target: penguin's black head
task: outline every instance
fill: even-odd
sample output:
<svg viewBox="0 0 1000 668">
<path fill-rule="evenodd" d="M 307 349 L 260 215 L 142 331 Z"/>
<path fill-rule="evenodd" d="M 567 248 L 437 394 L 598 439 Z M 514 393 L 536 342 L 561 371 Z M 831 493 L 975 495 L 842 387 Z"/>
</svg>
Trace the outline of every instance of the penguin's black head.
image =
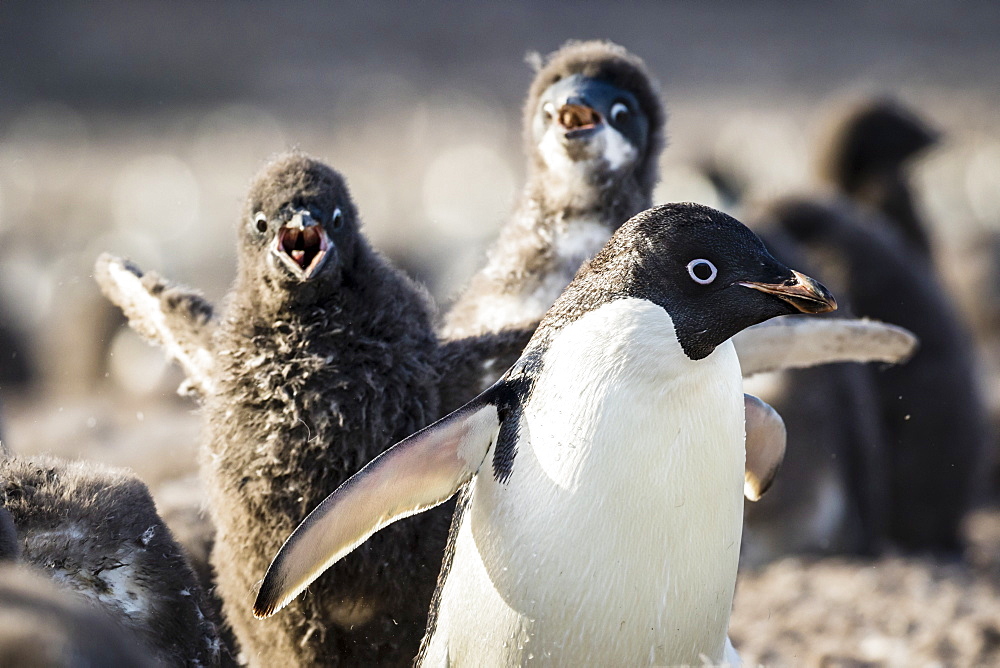
<svg viewBox="0 0 1000 668">
<path fill-rule="evenodd" d="M 828 132 L 824 148 L 821 152 L 819 170 L 821 176 L 852 194 L 869 179 L 901 170 L 907 161 L 939 142 L 939 133 L 907 107 L 892 99 L 875 99 L 858 104 L 846 111 Z"/>
<path fill-rule="evenodd" d="M 525 136 L 531 153 L 540 167 L 552 171 L 564 168 L 569 160 L 594 170 L 616 173 L 635 171 L 642 186 L 651 192 L 657 178 L 656 163 L 663 141 L 664 114 L 657 87 L 641 60 L 619 46 L 606 41 L 569 42 L 549 57 L 532 82 L 525 110 Z"/>
<path fill-rule="evenodd" d="M 582 268 L 571 288 L 560 300 L 583 298 L 585 311 L 615 299 L 629 297 L 648 300 L 664 308 L 671 317 L 679 341 L 687 357 L 696 360 L 708 356 L 717 346 L 745 328 L 776 316 L 798 313 L 821 313 L 836 309 L 834 297 L 818 282 L 789 268 L 771 256 L 759 238 L 742 223 L 723 213 L 695 203 L 661 205 L 640 213 L 624 224 L 591 262 Z"/>
<path fill-rule="evenodd" d="M 265 168 L 252 185 L 242 223 L 241 237 L 242 245 L 241 262 L 251 263 L 271 279 L 288 286 L 315 281 L 337 282 L 345 267 L 350 267 L 360 241 L 358 217 L 344 180 L 337 172 L 317 161 L 300 154 L 291 154 L 277 159 Z"/>
</svg>

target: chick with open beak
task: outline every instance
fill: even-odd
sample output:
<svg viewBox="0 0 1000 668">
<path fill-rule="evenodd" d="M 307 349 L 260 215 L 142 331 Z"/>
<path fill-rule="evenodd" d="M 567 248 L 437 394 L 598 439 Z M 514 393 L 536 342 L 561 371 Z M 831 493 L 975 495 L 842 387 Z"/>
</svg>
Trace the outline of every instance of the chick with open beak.
<svg viewBox="0 0 1000 668">
<path fill-rule="evenodd" d="M 331 253 L 335 254 L 336 248 L 332 245 L 330 237 L 322 225 L 315 219 L 310 211 L 305 209 L 299 209 L 291 212 L 291 218 L 279 228 L 271 246 L 271 253 L 301 281 L 309 280 L 317 274 Z M 344 216 L 338 207 L 331 216 L 334 223 Z"/>
<path fill-rule="evenodd" d="M 240 279 L 248 285 L 276 288 L 279 293 L 295 292 L 297 300 L 306 295 L 295 286 L 306 287 L 310 295 L 324 293 L 340 284 L 345 271 L 350 271 L 360 247 L 365 242 L 361 238 L 357 213 L 344 180 L 338 173 L 319 162 L 298 154 L 293 154 L 274 163 L 260 175 L 252 188 L 245 211 L 239 251 Z"/>
</svg>

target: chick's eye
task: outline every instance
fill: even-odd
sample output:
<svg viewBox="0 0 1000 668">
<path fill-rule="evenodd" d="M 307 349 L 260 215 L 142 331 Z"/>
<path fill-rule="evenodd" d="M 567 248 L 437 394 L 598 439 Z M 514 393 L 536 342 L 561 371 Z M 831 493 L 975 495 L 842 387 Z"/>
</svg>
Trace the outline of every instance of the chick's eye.
<svg viewBox="0 0 1000 668">
<path fill-rule="evenodd" d="M 686 267 L 690 277 L 698 284 L 705 285 L 712 283 L 715 279 L 718 272 L 716 267 L 713 263 L 706 259 L 695 259 L 688 263 Z"/>
<path fill-rule="evenodd" d="M 254 221 L 256 229 L 262 233 L 266 231 L 268 227 L 267 216 L 262 212 L 258 212 L 254 217 Z"/>
<path fill-rule="evenodd" d="M 542 109 L 543 112 L 549 120 L 556 118 L 556 110 L 555 106 L 552 102 L 548 101 L 543 104 Z"/>
<path fill-rule="evenodd" d="M 622 102 L 617 102 L 611 107 L 610 114 L 612 122 L 620 123 L 628 119 L 630 111 L 627 105 Z"/>
<path fill-rule="evenodd" d="M 340 229 L 343 225 L 343 215 L 339 207 L 334 212 L 331 220 L 333 229 Z"/>
</svg>

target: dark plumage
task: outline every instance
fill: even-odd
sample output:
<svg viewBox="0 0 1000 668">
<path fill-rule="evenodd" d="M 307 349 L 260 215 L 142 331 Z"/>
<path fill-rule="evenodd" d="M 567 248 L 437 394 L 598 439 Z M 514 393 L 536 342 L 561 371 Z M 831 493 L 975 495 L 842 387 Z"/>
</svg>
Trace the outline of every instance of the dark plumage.
<svg viewBox="0 0 1000 668">
<path fill-rule="evenodd" d="M 819 155 L 819 175 L 854 200 L 884 214 L 881 220 L 894 226 L 908 242 L 926 256 L 931 255 L 931 241 L 925 225 L 918 214 L 908 179 L 907 167 L 914 158 L 938 142 L 939 134 L 913 112 L 897 101 L 890 99 L 876 99 L 859 103 L 842 114 L 829 131 L 826 145 Z"/>
<path fill-rule="evenodd" d="M 136 668 L 164 666 L 126 630 L 102 610 L 57 586 L 37 570 L 23 565 L 0 564 L 0 665 L 21 668 L 85 668 L 109 666 Z M 183 661 L 175 660 L 167 665 L 183 665 Z"/>
<path fill-rule="evenodd" d="M 848 300 L 856 314 L 898 324 L 917 334 L 921 346 L 908 364 L 878 370 L 874 375 L 877 403 L 886 439 L 888 505 L 887 538 L 903 549 L 954 553 L 960 549 L 959 524 L 981 484 L 987 426 L 972 357 L 971 340 L 927 258 L 906 243 L 896 231 L 845 201 L 788 200 L 775 204 L 770 214 L 777 225 L 798 242 L 800 250 L 817 269 L 817 274 Z"/>
<path fill-rule="evenodd" d="M 215 390 L 204 400 L 207 429 L 202 465 L 217 533 L 212 559 L 226 615 L 240 642 L 243 658 L 252 665 L 408 665 L 419 647 L 446 537 L 449 511 L 445 509 L 396 525 L 333 569 L 285 613 L 261 622 L 250 614 L 254 588 L 287 535 L 315 505 L 386 446 L 432 421 L 438 414 L 438 354 L 427 294 L 374 251 L 361 233 L 358 215 L 342 177 L 327 166 L 299 154 L 277 159 L 254 181 L 238 231 L 238 275 L 214 334 Z"/>
<path fill-rule="evenodd" d="M 507 325 L 537 322 L 580 268 L 628 218 L 651 205 L 651 195 L 658 178 L 658 159 L 664 140 L 665 117 L 657 87 L 641 60 L 620 46 L 604 41 L 570 42 L 549 56 L 532 81 L 524 109 L 523 130 L 528 162 L 528 181 L 511 221 L 502 230 L 482 270 L 476 274 L 448 312 L 442 332 L 447 339 L 499 330 Z M 493 379 L 507 368 L 497 367 Z"/>
<path fill-rule="evenodd" d="M 17 458 L 0 459 L 0 503 L 10 514 L 18 532 L 22 561 L 38 568 L 56 582 L 102 608 L 139 639 L 157 660 L 174 665 L 216 665 L 221 658 L 215 626 L 205 618 L 202 592 L 183 555 L 159 517 L 144 483 L 122 471 L 80 462 L 63 462 L 47 457 Z"/>
<path fill-rule="evenodd" d="M 19 552 L 17 531 L 10 513 L 0 506 L 0 561 L 13 561 L 17 559 Z"/>
<path fill-rule="evenodd" d="M 16 325 L 13 316 L 0 294 L 0 390 L 7 392 L 21 388 L 27 388 L 37 381 L 37 371 L 31 355 L 31 351 L 27 336 Z"/>
<path fill-rule="evenodd" d="M 887 490 L 884 435 L 870 366 L 844 362 L 803 369 L 790 369 L 745 380 L 745 390 L 769 403 L 783 418 L 788 442 L 780 474 L 765 497 L 745 507 L 745 524 L 742 559 L 745 564 L 758 565 L 789 553 L 839 553 L 872 554 L 879 551 L 885 538 Z M 759 222 L 756 230 L 773 254 L 783 262 L 814 276 L 821 275 L 797 250 L 794 240 L 782 229 Z M 838 292 L 839 312 L 828 317 L 849 317 L 852 308 L 844 293 Z"/>
</svg>

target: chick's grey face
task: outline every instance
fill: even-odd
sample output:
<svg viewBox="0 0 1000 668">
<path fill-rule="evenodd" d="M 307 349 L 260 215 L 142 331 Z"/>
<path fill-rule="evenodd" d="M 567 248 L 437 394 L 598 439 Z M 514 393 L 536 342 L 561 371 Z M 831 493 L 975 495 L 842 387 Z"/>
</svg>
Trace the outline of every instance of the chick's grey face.
<svg viewBox="0 0 1000 668">
<path fill-rule="evenodd" d="M 338 275 L 349 257 L 353 244 L 353 222 L 347 219 L 354 214 L 350 204 L 305 197 L 292 197 L 269 208 L 258 202 L 248 223 L 250 236 L 254 244 L 264 256 L 269 272 L 278 276 L 282 282 L 302 283 Z"/>
<path fill-rule="evenodd" d="M 649 119 L 643 112 L 636 97 L 630 92 L 604 81 L 575 74 L 554 82 L 540 97 L 532 121 L 532 133 L 541 159 L 551 171 L 561 170 L 572 164 L 615 172 L 627 171 L 636 165 L 645 153 L 649 140 Z"/>
</svg>

